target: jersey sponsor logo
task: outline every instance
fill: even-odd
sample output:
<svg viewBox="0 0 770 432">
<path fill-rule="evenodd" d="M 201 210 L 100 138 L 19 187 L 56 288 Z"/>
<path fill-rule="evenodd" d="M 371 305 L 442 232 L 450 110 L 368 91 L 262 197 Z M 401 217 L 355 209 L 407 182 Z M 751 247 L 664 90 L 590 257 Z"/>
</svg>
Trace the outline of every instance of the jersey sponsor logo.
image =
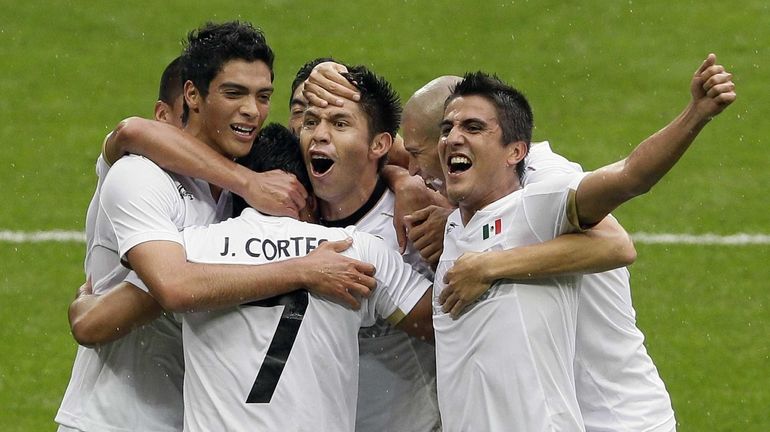
<svg viewBox="0 0 770 432">
<path fill-rule="evenodd" d="M 194 200 L 194 196 L 186 190 L 182 184 L 177 183 L 177 190 L 181 198 L 184 199 Z"/>
<path fill-rule="evenodd" d="M 486 224 L 482 227 L 482 233 L 483 241 L 491 237 L 502 233 L 502 222 L 501 218 L 498 218 L 493 222 Z"/>
<path fill-rule="evenodd" d="M 223 256 L 229 255 L 233 257 L 244 254 L 253 258 L 261 258 L 268 261 L 272 261 L 278 259 L 303 256 L 308 254 L 322 243 L 328 240 L 323 238 L 298 236 L 285 239 L 258 238 L 254 237 L 246 239 L 243 246 L 231 245 L 231 239 L 228 235 L 222 238 L 223 249 L 218 255 Z"/>
</svg>

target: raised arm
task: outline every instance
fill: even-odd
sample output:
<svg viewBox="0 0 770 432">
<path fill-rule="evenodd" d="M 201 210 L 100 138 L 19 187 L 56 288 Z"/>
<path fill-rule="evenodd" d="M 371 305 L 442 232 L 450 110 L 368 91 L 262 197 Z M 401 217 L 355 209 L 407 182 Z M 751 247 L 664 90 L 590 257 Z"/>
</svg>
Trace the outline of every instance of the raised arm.
<svg viewBox="0 0 770 432">
<path fill-rule="evenodd" d="M 640 143 L 627 158 L 597 170 L 587 176 L 578 187 L 576 194 L 576 207 L 579 220 L 582 225 L 590 225 L 599 221 L 620 205 L 636 196 L 646 193 L 669 171 L 685 152 L 698 134 L 712 118 L 720 113 L 735 100 L 736 96 L 732 75 L 726 71 L 722 65 L 717 65 L 715 54 L 710 54 L 694 74 L 690 88 L 692 100 L 680 115 L 664 128 Z"/>
<path fill-rule="evenodd" d="M 627 233 L 615 219 L 609 216 L 591 229 L 581 233 L 563 235 L 546 242 L 499 251 L 490 251 L 478 253 L 470 252 L 463 254 L 447 272 L 444 278 L 446 285 L 439 299 L 442 309 L 456 318 L 470 304 L 488 289 L 496 280 L 503 279 L 525 280 L 573 274 L 600 272 L 628 265 L 634 262 L 636 253 L 633 243 Z"/>
<path fill-rule="evenodd" d="M 106 161 L 111 164 L 126 154 L 130 153 L 144 156 L 153 161 L 166 170 L 201 179 L 242 196 L 249 204 L 263 212 L 272 215 L 298 217 L 299 211 L 305 206 L 307 193 L 295 176 L 279 170 L 257 173 L 234 162 L 218 153 L 198 139 L 178 128 L 166 123 L 134 117 L 121 121 L 104 143 L 103 152 Z"/>
</svg>

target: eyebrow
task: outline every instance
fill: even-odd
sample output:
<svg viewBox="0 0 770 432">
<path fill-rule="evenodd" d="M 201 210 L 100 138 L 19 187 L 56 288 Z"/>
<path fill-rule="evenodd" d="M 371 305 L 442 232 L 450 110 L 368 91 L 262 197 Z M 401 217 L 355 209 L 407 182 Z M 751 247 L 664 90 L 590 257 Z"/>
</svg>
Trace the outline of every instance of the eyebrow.
<svg viewBox="0 0 770 432">
<path fill-rule="evenodd" d="M 249 93 L 249 88 L 241 84 L 233 82 L 224 82 L 218 87 L 221 89 L 225 88 L 230 89 L 234 89 L 245 93 Z M 274 88 L 272 85 L 258 89 L 256 93 L 273 92 Z"/>
</svg>

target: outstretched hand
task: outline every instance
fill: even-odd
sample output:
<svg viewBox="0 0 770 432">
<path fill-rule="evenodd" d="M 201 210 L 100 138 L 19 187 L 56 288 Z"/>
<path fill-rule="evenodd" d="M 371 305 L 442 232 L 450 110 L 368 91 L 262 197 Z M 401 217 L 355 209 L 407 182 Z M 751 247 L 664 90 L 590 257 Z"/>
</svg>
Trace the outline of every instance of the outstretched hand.
<svg viewBox="0 0 770 432">
<path fill-rule="evenodd" d="M 309 291 L 335 302 L 352 308 L 356 310 L 360 308 L 360 299 L 368 297 L 376 286 L 376 281 L 374 277 L 375 269 L 373 265 L 352 259 L 340 254 L 352 245 L 352 239 L 336 241 L 328 241 L 323 243 L 304 258 L 303 267 L 310 271 L 307 287 Z"/>
<path fill-rule="evenodd" d="M 307 99 L 310 104 L 321 107 L 325 107 L 330 104 L 338 106 L 343 106 L 343 99 L 358 101 L 360 98 L 360 91 L 341 74 L 347 72 L 347 68 L 343 65 L 333 62 L 324 62 L 315 66 L 308 78 L 305 82 L 303 88 L 303 94 Z"/>
<path fill-rule="evenodd" d="M 717 59 L 715 54 L 710 53 L 695 73 L 691 83 L 691 92 L 694 107 L 700 114 L 709 119 L 719 114 L 736 99 L 735 86 L 732 80 L 732 74 L 726 71 L 724 66 L 716 63 Z"/>
</svg>

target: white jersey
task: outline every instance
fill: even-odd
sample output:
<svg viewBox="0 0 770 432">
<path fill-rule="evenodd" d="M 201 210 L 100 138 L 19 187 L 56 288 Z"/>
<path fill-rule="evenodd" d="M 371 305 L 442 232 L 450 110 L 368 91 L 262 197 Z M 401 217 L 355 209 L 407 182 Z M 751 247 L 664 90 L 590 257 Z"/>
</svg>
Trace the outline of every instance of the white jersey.
<svg viewBox="0 0 770 432">
<path fill-rule="evenodd" d="M 636 325 L 635 312 L 632 305 L 628 270 L 624 267 L 601 273 L 584 275 L 581 287 L 577 319 L 575 363 L 575 375 L 577 395 L 587 431 L 596 432 L 625 431 L 675 431 L 676 424 L 670 398 L 654 364 L 643 345 L 644 336 Z M 555 175 L 582 171 L 580 166 L 553 152 L 547 142 L 532 144 L 526 163 L 524 184 L 541 181 Z"/>
<path fill-rule="evenodd" d="M 582 176 L 561 176 L 520 189 L 476 212 L 467 225 L 463 224 L 458 209 L 449 216 L 445 231 L 444 250 L 437 269 L 433 295 L 433 317 L 436 341 L 439 406 L 444 430 L 448 432 L 475 431 L 524 431 L 583 430 L 583 425 L 575 393 L 573 368 L 577 309 L 580 276 L 557 277 L 533 281 L 499 280 L 456 320 L 442 310 L 438 300 L 442 290 L 444 274 L 465 251 L 503 250 L 550 240 L 561 234 L 577 230 L 574 191 Z"/>
<path fill-rule="evenodd" d="M 356 432 L 424 432 L 437 430 L 440 424 L 436 391 L 435 351 L 432 345 L 393 328 L 382 319 L 373 326 L 362 329 L 359 333 L 360 362 L 359 367 L 359 392 L 356 425 Z M 380 181 L 368 202 L 354 214 L 342 220 L 323 223 L 327 226 L 345 227 L 353 224 L 358 230 L 381 237 L 392 250 L 399 250 L 396 233 L 393 222 L 395 195 Z M 415 269 L 432 280 L 433 273 L 410 242 L 403 259 Z"/>
<path fill-rule="evenodd" d="M 377 317 L 387 318 L 395 324 L 408 314 L 430 286 L 430 282 L 403 262 L 399 254 L 388 248 L 379 239 L 364 233 L 303 223 L 292 219 L 266 216 L 247 208 L 240 217 L 206 227 L 187 228 L 183 233 L 188 259 L 193 262 L 239 264 L 262 264 L 305 255 L 323 241 L 354 237 L 353 246 L 343 254 L 376 265 L 377 288 L 370 297 L 362 300 L 360 311 L 355 311 L 301 290 L 282 296 L 216 311 L 183 314 L 183 325 L 186 371 L 184 386 L 185 431 L 354 431 L 358 373 L 358 352 L 357 335 L 360 327 L 372 325 Z"/>
<path fill-rule="evenodd" d="M 55 420 L 65 430 L 122 432 L 129 431 L 179 431 L 182 427 L 182 398 L 183 356 L 181 346 L 181 325 L 165 315 L 133 331 L 119 340 L 93 348 L 78 347 L 70 382 Z M 92 278 L 95 293 L 102 294 L 124 279 L 128 271 L 120 264 L 118 243 L 112 222 L 99 202 L 103 194 L 111 194 L 113 202 L 135 204 L 135 214 L 141 217 L 152 203 L 151 198 L 164 192 L 174 194 L 184 217 L 174 219 L 171 226 L 174 234 L 184 226 L 184 219 L 204 224 L 214 219 L 214 205 L 210 198 L 200 198 L 204 189 L 190 185 L 203 185 L 189 179 L 171 178 L 149 161 L 136 157 L 122 158 L 111 170 L 101 156 L 96 165 L 98 184 L 87 214 L 86 223 L 87 247 L 85 265 L 86 275 Z M 177 188 L 183 184 L 206 203 L 195 208 L 186 208 Z"/>
</svg>

